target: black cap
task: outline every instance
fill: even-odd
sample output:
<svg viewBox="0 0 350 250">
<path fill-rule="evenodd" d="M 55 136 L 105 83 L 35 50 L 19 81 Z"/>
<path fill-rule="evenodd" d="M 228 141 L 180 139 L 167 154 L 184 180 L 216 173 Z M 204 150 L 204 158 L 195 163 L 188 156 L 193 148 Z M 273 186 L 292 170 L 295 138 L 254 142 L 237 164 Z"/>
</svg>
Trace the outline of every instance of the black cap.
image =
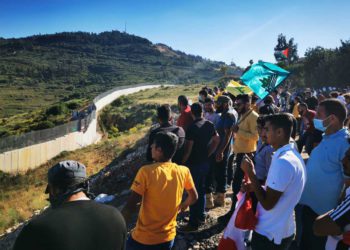
<svg viewBox="0 0 350 250">
<path fill-rule="evenodd" d="M 67 186 L 67 187 L 84 182 L 87 178 L 86 173 L 86 167 L 82 164 L 76 161 L 70 160 L 66 160 L 68 161 L 62 161 L 58 163 L 49 169 L 48 174 L 48 183 L 57 186 Z M 45 192 L 46 193 L 48 193 L 48 187 Z"/>
</svg>

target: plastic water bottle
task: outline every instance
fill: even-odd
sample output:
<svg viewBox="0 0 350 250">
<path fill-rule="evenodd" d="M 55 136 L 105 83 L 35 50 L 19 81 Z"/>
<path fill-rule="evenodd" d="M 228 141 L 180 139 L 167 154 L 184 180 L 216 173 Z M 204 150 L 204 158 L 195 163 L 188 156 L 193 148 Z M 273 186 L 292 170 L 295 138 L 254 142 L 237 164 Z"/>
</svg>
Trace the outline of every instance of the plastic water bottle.
<svg viewBox="0 0 350 250">
<path fill-rule="evenodd" d="M 114 200 L 115 196 L 113 195 L 102 194 L 104 193 L 100 194 L 94 199 L 94 200 L 99 203 L 106 203 L 111 201 Z"/>
</svg>

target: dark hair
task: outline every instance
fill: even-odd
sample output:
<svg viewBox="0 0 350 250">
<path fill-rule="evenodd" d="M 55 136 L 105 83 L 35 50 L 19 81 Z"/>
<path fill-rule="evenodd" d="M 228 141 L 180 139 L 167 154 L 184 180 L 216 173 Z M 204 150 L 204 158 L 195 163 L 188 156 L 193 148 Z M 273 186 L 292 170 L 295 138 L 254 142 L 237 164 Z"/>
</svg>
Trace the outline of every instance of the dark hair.
<svg viewBox="0 0 350 250">
<path fill-rule="evenodd" d="M 347 116 L 347 111 L 345 106 L 342 102 L 337 99 L 332 98 L 330 99 L 325 100 L 321 102 L 320 102 L 319 106 L 321 106 L 325 108 L 325 111 L 327 116 L 331 115 L 335 115 L 338 119 L 340 122 L 344 123 L 345 120 Z"/>
<path fill-rule="evenodd" d="M 188 103 L 188 98 L 186 96 L 182 95 L 181 94 L 178 98 L 178 102 L 184 106 L 187 106 L 189 102 Z"/>
<path fill-rule="evenodd" d="M 203 89 L 199 91 L 199 95 L 204 95 L 202 96 L 206 97 L 208 96 L 208 92 L 205 90 Z"/>
<path fill-rule="evenodd" d="M 272 105 L 270 104 L 266 104 L 259 109 L 259 114 L 262 115 L 267 115 L 274 114 L 276 113 Z"/>
<path fill-rule="evenodd" d="M 332 93 L 331 91 L 329 95 L 333 98 L 337 98 L 339 95 L 340 94 L 336 91 L 332 91 Z"/>
<path fill-rule="evenodd" d="M 301 98 L 298 96 L 297 96 L 293 99 L 296 100 L 299 102 L 301 101 Z"/>
<path fill-rule="evenodd" d="M 204 103 L 209 103 L 214 104 L 214 100 L 212 98 L 208 97 L 206 97 L 204 101 Z"/>
<path fill-rule="evenodd" d="M 247 94 L 239 94 L 241 95 L 237 95 L 236 100 L 240 100 L 244 103 L 250 103 L 251 101 L 251 96 Z"/>
<path fill-rule="evenodd" d="M 291 114 L 287 113 L 276 113 L 278 114 L 269 115 L 265 117 L 265 122 L 269 122 L 275 129 L 282 128 L 285 134 L 285 139 L 289 139 L 291 137 L 293 126 L 293 118 Z"/>
<path fill-rule="evenodd" d="M 191 105 L 191 111 L 193 115 L 197 118 L 201 117 L 202 113 L 202 107 L 199 103 L 195 103 Z"/>
<path fill-rule="evenodd" d="M 231 100 L 233 104 L 235 102 L 237 98 L 232 94 L 229 92 L 222 94 L 226 96 L 228 96 Z"/>
<path fill-rule="evenodd" d="M 169 104 L 164 104 L 157 108 L 157 118 L 161 120 L 162 122 L 166 122 L 169 121 L 171 114 L 171 109 Z"/>
<path fill-rule="evenodd" d="M 251 98 L 251 101 L 254 103 L 260 98 L 256 95 L 254 93 Z"/>
<path fill-rule="evenodd" d="M 156 134 L 154 139 L 154 143 L 157 148 L 161 148 L 161 149 L 163 153 L 163 158 L 164 160 L 168 160 L 172 158 L 174 155 L 176 151 L 178 142 L 178 138 L 174 133 L 168 132 L 160 132 Z"/>
<path fill-rule="evenodd" d="M 308 109 L 308 106 L 305 102 L 301 102 L 299 105 L 299 107 L 306 107 L 304 108 Z"/>
<path fill-rule="evenodd" d="M 272 104 L 273 102 L 273 97 L 271 95 L 267 95 L 269 96 L 266 96 L 264 100 L 264 104 Z"/>
</svg>

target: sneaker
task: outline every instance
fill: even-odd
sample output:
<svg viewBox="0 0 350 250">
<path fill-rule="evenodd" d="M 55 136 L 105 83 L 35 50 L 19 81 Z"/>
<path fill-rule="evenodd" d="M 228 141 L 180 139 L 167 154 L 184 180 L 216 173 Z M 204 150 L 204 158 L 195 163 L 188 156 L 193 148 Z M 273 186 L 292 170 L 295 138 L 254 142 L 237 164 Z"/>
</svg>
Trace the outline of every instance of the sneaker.
<svg viewBox="0 0 350 250">
<path fill-rule="evenodd" d="M 216 206 L 223 207 L 225 207 L 225 193 L 218 193 L 214 202 Z"/>
<path fill-rule="evenodd" d="M 230 210 L 229 212 L 222 216 L 218 217 L 218 223 L 225 225 L 227 225 L 233 213 L 234 212 Z"/>
<path fill-rule="evenodd" d="M 180 233 L 185 233 L 183 234 L 197 232 L 198 230 L 198 226 L 191 225 L 189 222 L 188 224 L 187 224 L 183 226 L 178 227 L 177 230 Z"/>
<path fill-rule="evenodd" d="M 210 209 L 214 208 L 215 204 L 214 206 L 214 200 L 213 195 L 212 193 L 208 193 L 207 195 L 206 193 L 206 209 Z"/>
</svg>

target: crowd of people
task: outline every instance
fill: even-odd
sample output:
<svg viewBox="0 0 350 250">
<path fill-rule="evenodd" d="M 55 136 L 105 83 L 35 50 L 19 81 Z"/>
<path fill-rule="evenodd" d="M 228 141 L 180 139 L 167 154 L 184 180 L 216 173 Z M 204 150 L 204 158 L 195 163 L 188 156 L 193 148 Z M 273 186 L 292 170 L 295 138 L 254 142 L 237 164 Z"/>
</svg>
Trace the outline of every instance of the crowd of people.
<svg viewBox="0 0 350 250">
<path fill-rule="evenodd" d="M 190 233 L 198 231 L 207 219 L 207 211 L 216 207 L 226 207 L 228 198 L 232 199 L 231 206 L 227 208 L 227 213 L 217 219 L 218 223 L 226 225 L 236 209 L 237 195 L 241 192 L 249 193 L 254 199 L 257 222 L 252 234 L 245 241 L 253 250 L 288 249 L 293 245 L 293 250 L 350 249 L 350 234 L 346 234 L 350 227 L 350 142 L 350 135 L 347 127 L 350 104 L 350 94 L 336 92 L 322 93 L 308 89 L 291 93 L 286 90 L 276 90 L 261 101 L 254 95 L 245 94 L 234 96 L 223 89 L 204 87 L 199 91 L 198 101 L 193 103 L 184 94 L 178 97 L 177 102 L 180 115 L 176 118 L 169 104 L 160 105 L 157 110 L 158 127 L 150 131 L 146 157 L 149 163 L 140 168 L 131 186 L 131 193 L 121 213 L 111 207 L 91 201 L 85 167 L 80 163 L 72 161 L 61 162 L 49 169 L 47 190 L 51 207 L 24 227 L 15 244 L 14 250 L 29 249 L 171 249 L 177 232 Z M 187 225 L 177 226 L 177 215 L 189 209 L 189 218 Z M 127 236 L 126 225 L 132 225 L 133 215 L 138 213 L 136 225 Z M 227 195 L 229 188 L 234 192 L 232 196 Z"/>
</svg>

